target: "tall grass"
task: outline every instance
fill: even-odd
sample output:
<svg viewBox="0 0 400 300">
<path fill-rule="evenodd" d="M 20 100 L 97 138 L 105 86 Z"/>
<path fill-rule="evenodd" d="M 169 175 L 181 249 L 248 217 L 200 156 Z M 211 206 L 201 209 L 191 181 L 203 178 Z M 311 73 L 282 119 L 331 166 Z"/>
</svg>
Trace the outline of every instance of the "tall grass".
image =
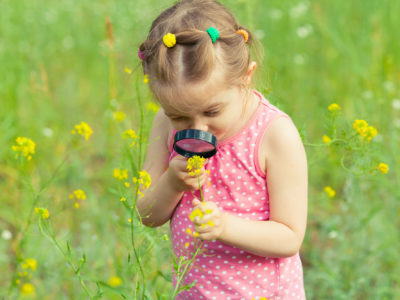
<svg viewBox="0 0 400 300">
<path fill-rule="evenodd" d="M 168 299 L 172 293 L 172 254 L 167 224 L 154 230 L 143 226 L 135 216 L 134 202 L 140 188 L 131 179 L 139 176 L 148 143 L 147 139 L 154 114 L 154 101 L 140 71 L 136 48 L 144 38 L 152 20 L 173 1 L 160 0 L 115 2 L 1 0 L 0 5 L 0 223 L 0 270 L 0 296 L 5 299 L 23 299 L 23 283 L 32 283 L 36 299 L 84 299 L 88 298 L 121 299 Z M 304 269 L 306 292 L 309 299 L 396 299 L 400 297 L 399 237 L 400 213 L 399 171 L 400 113 L 400 45 L 396 34 L 400 25 L 400 1 L 267 1 L 256 0 L 240 1 L 223 1 L 237 16 L 240 21 L 254 32 L 264 46 L 264 60 L 258 64 L 255 88 L 263 92 L 269 100 L 291 116 L 302 135 L 307 150 L 309 167 L 309 213 L 307 233 L 301 252 Z M 11 148 L 18 136 L 27 137 L 36 142 L 36 150 L 30 161 L 19 161 Z M 369 143 L 361 141 L 353 127 L 354 119 L 363 119 L 379 131 Z M 87 122 L 94 131 L 88 140 L 70 133 L 82 121 Z M 87 196 L 76 209 L 70 194 L 80 188 Z M 138 134 L 134 146 L 130 147 L 132 139 L 122 139 L 122 132 L 131 128 Z M 113 177 L 113 169 L 128 170 L 128 179 L 121 181 Z M 338 103 L 342 108 L 334 119 L 328 108 L 331 103 Z M 46 220 L 35 212 L 34 207 L 48 208 L 50 215 Z M 385 176 L 375 168 L 381 162 L 388 164 L 389 171 Z M 346 141 L 322 143 L 323 134 Z M 323 190 L 327 185 L 337 192 L 332 198 Z M 118 112 L 124 112 L 126 117 L 122 120 Z M 25 259 L 35 259 L 35 266 Z"/>
</svg>

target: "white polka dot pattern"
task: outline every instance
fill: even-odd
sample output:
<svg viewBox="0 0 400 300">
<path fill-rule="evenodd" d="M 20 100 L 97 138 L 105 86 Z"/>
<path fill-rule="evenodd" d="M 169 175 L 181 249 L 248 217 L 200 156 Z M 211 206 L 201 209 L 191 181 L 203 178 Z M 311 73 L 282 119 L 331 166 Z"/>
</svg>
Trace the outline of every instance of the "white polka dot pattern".
<svg viewBox="0 0 400 300">
<path fill-rule="evenodd" d="M 259 299 L 263 297 L 269 299 L 305 299 L 301 261 L 298 254 L 288 258 L 271 258 L 257 256 L 235 247 L 214 240 L 204 243 L 206 252 L 197 257 L 196 262 L 184 280 L 185 285 L 197 280 L 193 288 L 178 295 L 175 299 Z M 206 169 L 210 170 L 211 178 L 211 185 L 204 188 L 203 192 L 206 199 L 214 201 L 223 212 L 251 220 L 269 220 L 269 200 L 265 174 L 258 164 L 258 150 L 259 140 L 271 121 L 278 116 L 287 116 L 267 101 L 263 96 L 256 92 L 261 99 L 261 103 L 256 112 L 245 127 L 234 136 L 218 145 L 218 150 L 215 156 L 209 159 Z M 173 249 L 176 256 L 187 255 L 193 250 L 193 238 L 186 234 L 187 227 L 193 230 L 193 226 L 188 217 L 191 211 L 191 201 L 193 197 L 190 192 L 186 192 L 183 196 L 172 217 L 170 225 Z M 200 199 L 200 193 L 196 190 L 195 195 Z M 178 154 L 172 152 L 170 159 Z M 185 248 L 185 243 L 189 243 L 189 247 Z"/>
</svg>

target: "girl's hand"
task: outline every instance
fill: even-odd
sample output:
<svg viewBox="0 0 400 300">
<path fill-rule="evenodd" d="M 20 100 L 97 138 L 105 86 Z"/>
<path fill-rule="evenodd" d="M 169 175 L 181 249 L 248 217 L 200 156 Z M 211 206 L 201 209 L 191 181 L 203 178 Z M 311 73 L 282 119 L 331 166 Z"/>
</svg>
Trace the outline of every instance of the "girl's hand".
<svg viewBox="0 0 400 300">
<path fill-rule="evenodd" d="M 170 182 L 174 189 L 180 192 L 191 190 L 192 191 L 199 189 L 199 185 L 198 176 L 189 175 L 190 170 L 187 170 L 187 159 L 179 154 L 170 161 L 169 166 L 167 172 L 169 176 Z M 202 167 L 200 175 L 200 187 L 205 183 L 207 179 L 207 175 L 205 171 L 204 167 Z M 206 164 L 207 160 L 203 163 Z"/>
<path fill-rule="evenodd" d="M 225 225 L 225 218 L 223 213 L 222 213 L 214 202 L 202 202 L 195 198 L 192 202 L 193 210 L 199 209 L 203 214 L 195 214 L 193 221 L 195 233 L 194 235 L 203 240 L 214 240 L 218 239 L 221 235 L 224 229 Z"/>
</svg>

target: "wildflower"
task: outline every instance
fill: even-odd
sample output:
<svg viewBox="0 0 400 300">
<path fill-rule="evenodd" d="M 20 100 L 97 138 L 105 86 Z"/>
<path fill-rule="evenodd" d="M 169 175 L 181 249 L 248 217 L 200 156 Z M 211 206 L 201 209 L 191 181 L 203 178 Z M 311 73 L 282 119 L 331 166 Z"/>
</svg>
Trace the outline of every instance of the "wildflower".
<svg viewBox="0 0 400 300">
<path fill-rule="evenodd" d="M 133 71 L 129 68 L 127 67 L 126 66 L 124 70 L 127 74 L 131 74 L 132 72 Z"/>
<path fill-rule="evenodd" d="M 192 232 L 190 228 L 187 228 L 186 231 L 187 234 L 192 235 Z"/>
<path fill-rule="evenodd" d="M 38 207 L 37 206 L 34 210 L 36 214 L 40 214 L 43 219 L 48 219 L 49 217 L 49 212 L 47 208 Z"/>
<path fill-rule="evenodd" d="M 77 209 L 80 207 L 79 201 L 77 200 L 85 200 L 87 197 L 84 191 L 80 189 L 73 191 L 69 196 L 70 199 L 74 199 L 75 201 L 74 207 Z"/>
<path fill-rule="evenodd" d="M 124 112 L 120 111 L 117 111 L 113 112 L 113 119 L 118 122 L 121 122 L 125 120 L 126 116 L 126 114 Z"/>
<path fill-rule="evenodd" d="M 17 137 L 16 140 L 16 144 L 18 145 L 14 145 L 11 147 L 13 151 L 17 152 L 15 156 L 15 158 L 17 158 L 21 156 L 26 157 L 28 161 L 31 160 L 32 156 L 35 152 L 35 145 L 36 145 L 31 139 L 24 137 Z"/>
<path fill-rule="evenodd" d="M 122 138 L 124 139 L 137 139 L 137 136 L 134 130 L 130 129 L 123 131 Z M 135 145 L 135 141 L 133 140 L 131 144 L 130 143 L 130 147 L 133 147 Z"/>
<path fill-rule="evenodd" d="M 144 78 L 143 80 L 144 84 L 146 84 L 150 81 L 149 80 L 148 74 L 146 74 L 145 73 Z"/>
<path fill-rule="evenodd" d="M 125 202 L 126 200 L 126 198 L 125 197 L 121 197 L 120 200 L 120 202 Z"/>
<path fill-rule="evenodd" d="M 366 139 L 368 143 L 369 143 L 372 138 L 376 136 L 378 132 L 376 128 L 372 126 L 369 126 L 367 122 L 364 120 L 359 120 L 357 118 L 353 124 L 353 128 L 361 135 L 363 140 Z"/>
<path fill-rule="evenodd" d="M 323 141 L 323 143 L 330 143 L 332 141 L 330 137 L 326 135 L 323 135 L 322 139 Z"/>
<path fill-rule="evenodd" d="M 201 220 L 203 217 L 203 212 L 198 208 L 196 208 L 196 210 L 195 208 L 189 216 L 189 219 L 193 222 L 196 217 L 199 217 Z"/>
<path fill-rule="evenodd" d="M 147 102 L 146 107 L 149 111 L 151 111 L 155 113 L 157 113 L 159 109 L 159 105 L 158 105 L 153 102 Z"/>
<path fill-rule="evenodd" d="M 29 268 L 33 271 L 35 271 L 37 266 L 37 261 L 35 259 L 31 258 L 27 258 L 27 260 L 26 258 L 22 264 L 22 268 L 24 269 L 28 269 Z"/>
<path fill-rule="evenodd" d="M 333 198 L 336 194 L 336 193 L 330 186 L 326 186 L 324 189 L 324 190 L 330 198 Z"/>
<path fill-rule="evenodd" d="M 33 285 L 34 284 L 28 283 L 24 283 L 21 287 L 21 291 L 22 295 L 26 296 L 33 295 L 34 295 L 35 291 L 35 289 Z"/>
<path fill-rule="evenodd" d="M 130 224 L 132 221 L 132 219 L 129 218 L 128 221 Z"/>
<path fill-rule="evenodd" d="M 109 282 L 108 282 L 111 287 L 116 287 L 121 285 L 122 283 L 122 279 L 120 277 L 116 276 L 111 276 L 109 280 Z"/>
<path fill-rule="evenodd" d="M 132 180 L 136 185 L 137 183 L 139 184 L 138 195 L 143 196 L 143 194 L 142 192 L 150 187 L 151 183 L 151 176 L 144 170 L 140 171 L 139 172 L 139 178 L 135 177 L 132 178 Z"/>
<path fill-rule="evenodd" d="M 93 132 L 91 128 L 87 123 L 82 121 L 81 123 L 74 126 L 75 129 L 70 132 L 73 134 L 77 134 L 81 135 L 87 140 L 88 140 L 90 136 Z"/>
<path fill-rule="evenodd" d="M 128 170 L 126 169 L 119 169 L 115 168 L 113 171 L 113 177 L 121 181 L 128 178 Z"/>
<path fill-rule="evenodd" d="M 342 109 L 341 108 L 337 103 L 333 103 L 328 106 L 328 110 L 332 112 L 336 112 Z"/>
<path fill-rule="evenodd" d="M 130 183 L 128 182 L 124 182 L 125 187 L 128 188 L 130 187 Z"/>
<path fill-rule="evenodd" d="M 186 242 L 184 246 L 186 248 L 188 248 L 190 244 L 191 243 Z"/>
<path fill-rule="evenodd" d="M 187 162 L 187 170 L 192 171 L 188 174 L 191 176 L 200 175 L 201 169 L 202 168 L 205 161 L 205 158 L 196 155 L 194 156 L 189 158 Z"/>
<path fill-rule="evenodd" d="M 382 172 L 382 174 L 387 174 L 389 170 L 389 166 L 387 164 L 383 163 L 379 163 L 378 167 L 377 168 L 378 170 Z"/>
</svg>

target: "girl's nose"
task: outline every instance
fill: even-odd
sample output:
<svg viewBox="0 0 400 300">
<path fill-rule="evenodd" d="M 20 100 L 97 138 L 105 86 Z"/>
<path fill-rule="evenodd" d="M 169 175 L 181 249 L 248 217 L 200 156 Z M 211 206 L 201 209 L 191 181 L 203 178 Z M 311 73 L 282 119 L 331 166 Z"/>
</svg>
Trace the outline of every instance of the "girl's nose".
<svg viewBox="0 0 400 300">
<path fill-rule="evenodd" d="M 208 131 L 208 125 L 204 122 L 203 122 L 200 120 L 196 120 L 192 122 L 191 129 L 197 129 L 199 130 Z"/>
</svg>

